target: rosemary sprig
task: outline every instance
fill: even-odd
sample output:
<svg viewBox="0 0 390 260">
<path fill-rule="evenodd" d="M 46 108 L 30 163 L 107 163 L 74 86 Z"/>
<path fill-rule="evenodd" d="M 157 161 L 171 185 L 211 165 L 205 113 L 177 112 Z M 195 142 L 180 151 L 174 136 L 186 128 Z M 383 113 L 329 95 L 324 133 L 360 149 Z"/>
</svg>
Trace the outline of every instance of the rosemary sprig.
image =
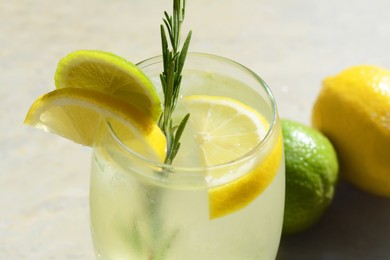
<svg viewBox="0 0 390 260">
<path fill-rule="evenodd" d="M 180 44 L 181 28 L 185 14 L 185 0 L 173 0 L 173 15 L 171 16 L 165 11 L 163 20 L 164 24 L 160 26 L 162 47 L 163 65 L 163 71 L 160 75 L 160 79 L 162 86 L 164 96 L 163 111 L 159 119 L 158 125 L 165 135 L 167 142 L 167 153 L 165 163 L 171 164 L 177 153 L 180 147 L 180 138 L 188 121 L 189 113 L 185 116 L 178 125 L 174 125 L 172 119 L 172 115 L 175 109 L 180 92 L 180 88 L 182 77 L 181 73 L 183 69 L 191 37 L 191 30 L 188 34 L 181 50 L 179 50 Z M 166 29 L 168 33 L 168 37 L 167 38 Z"/>
</svg>

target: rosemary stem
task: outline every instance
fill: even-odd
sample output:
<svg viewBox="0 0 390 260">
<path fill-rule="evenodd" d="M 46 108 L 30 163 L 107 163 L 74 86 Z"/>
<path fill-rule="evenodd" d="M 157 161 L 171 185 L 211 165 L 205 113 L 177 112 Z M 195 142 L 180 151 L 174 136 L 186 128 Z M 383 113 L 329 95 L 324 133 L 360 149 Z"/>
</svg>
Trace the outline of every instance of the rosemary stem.
<svg viewBox="0 0 390 260">
<path fill-rule="evenodd" d="M 161 34 L 163 65 L 163 71 L 160 75 L 160 79 L 164 94 L 163 111 L 159 121 L 159 126 L 165 135 L 167 140 L 167 154 L 165 162 L 171 164 L 179 149 L 180 145 L 180 138 L 188 120 L 189 115 L 187 115 L 182 119 L 178 125 L 174 125 L 172 118 L 179 97 L 182 75 L 181 75 L 184 65 L 191 37 L 191 32 L 189 32 L 184 44 L 180 51 L 180 40 L 182 24 L 184 20 L 185 8 L 185 0 L 173 0 L 173 15 L 171 16 L 166 12 L 164 12 L 164 25 L 160 26 Z"/>
</svg>

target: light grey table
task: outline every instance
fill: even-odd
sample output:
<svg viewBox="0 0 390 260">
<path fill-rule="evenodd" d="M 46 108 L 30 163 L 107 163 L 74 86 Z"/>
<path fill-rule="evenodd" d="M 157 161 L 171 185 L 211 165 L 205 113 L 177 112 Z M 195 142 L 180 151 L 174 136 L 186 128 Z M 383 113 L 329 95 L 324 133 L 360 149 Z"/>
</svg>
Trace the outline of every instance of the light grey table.
<svg viewBox="0 0 390 260">
<path fill-rule="evenodd" d="M 136 62 L 160 53 L 159 30 L 163 10 L 171 10 L 171 0 L 110 0 L 60 0 L 0 0 L 0 229 L 0 259 L 93 259 L 93 251 L 89 232 L 88 203 L 88 191 L 90 150 L 32 128 L 23 126 L 24 117 L 33 100 L 42 94 L 53 89 L 53 74 L 58 60 L 67 53 L 79 49 L 99 49 L 116 53 Z M 357 64 L 374 64 L 390 68 L 390 0 L 317 1 L 313 0 L 189 0 L 185 28 L 194 30 L 191 51 L 214 53 L 231 58 L 251 68 L 269 83 L 277 99 L 280 116 L 309 124 L 312 105 L 318 93 L 323 77 L 337 73 L 346 67 Z M 286 237 L 282 241 L 278 259 L 322 259 L 326 260 L 351 259 L 390 259 L 390 201 L 365 194 L 344 183 L 340 183 L 334 203 L 317 226 L 305 233 L 295 237 Z"/>
</svg>

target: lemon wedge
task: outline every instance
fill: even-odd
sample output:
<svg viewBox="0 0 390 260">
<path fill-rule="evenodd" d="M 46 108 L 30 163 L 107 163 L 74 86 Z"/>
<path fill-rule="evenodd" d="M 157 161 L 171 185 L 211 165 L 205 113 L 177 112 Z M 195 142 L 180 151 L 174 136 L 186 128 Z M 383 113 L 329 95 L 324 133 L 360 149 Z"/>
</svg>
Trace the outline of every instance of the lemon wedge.
<svg viewBox="0 0 390 260">
<path fill-rule="evenodd" d="M 157 120 L 161 113 L 161 107 L 160 100 L 151 82 L 145 74 L 135 65 L 129 61 L 121 57 L 111 53 L 94 50 L 78 50 L 67 55 L 59 61 L 55 74 L 55 84 L 57 89 L 66 88 L 84 88 L 91 89 L 102 92 L 106 94 L 115 96 L 124 100 L 135 106 L 139 109 L 145 112 L 147 116 Z"/>
<path fill-rule="evenodd" d="M 209 209 L 210 219 L 221 217 L 239 210 L 248 205 L 264 191 L 274 178 L 280 166 L 282 158 L 282 138 L 281 134 L 274 138 L 272 147 L 257 158 L 244 163 L 235 162 L 253 150 L 265 137 L 270 127 L 268 122 L 260 113 L 238 101 L 227 97 L 205 96 L 188 96 L 182 99 L 186 108 L 190 114 L 190 126 L 194 134 L 194 138 L 199 148 L 200 157 L 204 166 L 212 166 L 230 163 L 231 167 L 220 167 L 212 168 L 206 174 L 209 187 Z"/>
<path fill-rule="evenodd" d="M 107 95 L 98 91 L 85 88 L 65 88 L 55 90 L 44 95 L 37 99 L 30 108 L 25 120 L 25 124 L 30 125 L 61 136 L 83 145 L 90 146 L 94 146 L 101 126 L 105 123 L 110 124 L 120 136 L 129 140 L 126 144 L 133 144 L 130 148 L 135 151 L 146 157 L 154 160 L 163 161 L 165 157 L 165 148 L 166 142 L 165 137 L 153 120 L 136 107 L 125 101 L 116 97 Z M 129 142 L 132 140 L 136 140 L 136 142 Z"/>
</svg>

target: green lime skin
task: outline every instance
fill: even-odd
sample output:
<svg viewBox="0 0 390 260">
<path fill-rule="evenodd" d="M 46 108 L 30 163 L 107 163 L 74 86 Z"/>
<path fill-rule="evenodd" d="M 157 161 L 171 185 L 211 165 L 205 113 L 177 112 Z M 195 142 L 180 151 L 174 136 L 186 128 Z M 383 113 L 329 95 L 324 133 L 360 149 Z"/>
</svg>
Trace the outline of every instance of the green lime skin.
<svg viewBox="0 0 390 260">
<path fill-rule="evenodd" d="M 283 229 L 283 234 L 295 234 L 303 231 L 314 225 L 320 218 L 333 199 L 336 184 L 338 177 L 338 164 L 337 155 L 330 141 L 320 132 L 308 126 L 290 120 L 282 119 L 282 130 L 284 142 L 286 169 L 286 194 L 284 218 Z"/>
</svg>

